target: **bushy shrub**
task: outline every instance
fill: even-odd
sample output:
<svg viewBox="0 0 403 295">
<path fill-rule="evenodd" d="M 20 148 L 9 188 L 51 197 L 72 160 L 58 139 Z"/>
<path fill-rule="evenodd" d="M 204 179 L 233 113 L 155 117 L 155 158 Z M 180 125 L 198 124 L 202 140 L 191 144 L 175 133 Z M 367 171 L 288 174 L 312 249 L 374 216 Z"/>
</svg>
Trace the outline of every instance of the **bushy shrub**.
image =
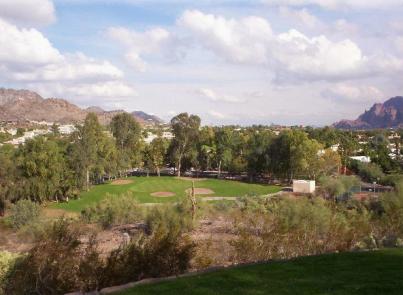
<svg viewBox="0 0 403 295">
<path fill-rule="evenodd" d="M 336 178 L 334 177 L 322 177 L 319 179 L 320 187 L 321 187 L 320 191 L 325 197 L 330 198 L 335 198 L 339 196 L 346 195 L 350 194 L 351 190 L 354 186 L 360 186 L 360 181 L 357 177 L 353 176 L 340 176 Z"/>
<path fill-rule="evenodd" d="M 367 182 L 371 182 L 378 181 L 384 177 L 384 174 L 381 167 L 378 164 L 374 163 L 365 163 L 357 161 L 352 161 L 351 166 L 350 168 L 356 172 L 363 180 Z"/>
<path fill-rule="evenodd" d="M 97 223 L 101 224 L 103 228 L 107 228 L 113 225 L 125 224 L 130 223 L 137 222 L 143 218 L 143 210 L 136 200 L 129 194 L 125 194 L 123 195 L 109 195 L 104 199 L 100 202 L 92 206 L 85 209 L 81 212 L 81 219 L 88 223 Z"/>
<path fill-rule="evenodd" d="M 380 204 L 382 208 L 379 223 L 379 227 L 380 235 L 385 239 L 390 239 L 397 240 L 399 237 L 403 239 L 403 182 L 401 182 L 396 186 L 396 191 L 384 194 L 382 196 L 380 200 Z"/>
<path fill-rule="evenodd" d="M 149 277 L 158 277 L 182 273 L 187 270 L 194 255 L 195 246 L 190 237 L 184 234 L 179 226 L 175 225 L 169 227 L 159 226 L 149 235 L 142 235 L 128 244 L 123 245 L 102 258 L 97 246 L 97 240 L 95 235 L 84 234 L 83 225 L 61 218 L 47 227 L 46 233 L 24 257 L 18 260 L 7 276 L 5 284 L 5 294 L 21 295 L 30 294 L 63 294 L 73 291 L 90 291 L 113 285 Z"/>
<path fill-rule="evenodd" d="M 158 226 L 150 236 L 142 236 L 126 246 L 112 252 L 108 258 L 103 273 L 103 277 L 102 281 L 108 285 L 120 284 L 126 282 L 139 280 L 150 277 L 160 277 L 183 273 L 189 268 L 191 260 L 195 251 L 195 245 L 188 236 L 183 234 L 179 228 L 167 228 L 163 226 Z"/>
<path fill-rule="evenodd" d="M 91 290 L 97 288 L 99 275 L 98 271 L 101 270 L 101 261 L 96 250 L 94 240 L 90 238 L 90 242 L 84 248 L 80 239 L 82 234 L 79 226 L 72 224 L 65 219 L 61 219 L 48 226 L 47 233 L 29 252 L 25 257 L 16 263 L 8 278 L 6 286 L 6 294 L 63 294 L 77 289 L 85 291 Z"/>
<path fill-rule="evenodd" d="M 401 174 L 391 174 L 383 177 L 380 181 L 380 183 L 384 185 L 396 187 L 399 183 L 403 182 L 403 175 Z"/>
<path fill-rule="evenodd" d="M 29 200 L 21 200 L 16 203 L 17 204 L 12 205 L 11 209 L 10 220 L 13 227 L 18 229 L 19 228 L 30 223 L 37 221 L 40 215 L 41 211 L 41 206 L 36 203 Z"/>
<path fill-rule="evenodd" d="M 266 206 L 267 212 L 245 211 L 243 216 L 236 221 L 237 238 L 230 242 L 235 251 L 235 261 L 242 262 L 265 260 L 276 258 L 287 258 L 336 251 L 349 250 L 359 241 L 370 234 L 369 215 L 364 212 L 358 212 L 354 210 L 348 210 L 337 207 L 322 199 L 310 199 L 306 198 L 296 199 L 286 199 L 270 200 Z"/>
<path fill-rule="evenodd" d="M 161 227 L 168 230 L 172 228 L 179 228 L 183 231 L 189 231 L 193 229 L 196 222 L 197 221 L 192 219 L 192 215 L 190 211 L 190 207 L 187 201 L 185 200 L 180 203 L 173 205 L 171 204 L 157 205 L 150 209 L 147 213 L 145 218 L 145 222 L 148 229 L 151 232 Z"/>
<path fill-rule="evenodd" d="M 4 289 L 7 278 L 10 270 L 13 269 L 14 265 L 16 261 L 20 255 L 8 252 L 9 251 L 1 251 L 0 254 L 0 295 L 4 295 L 6 294 Z"/>
</svg>

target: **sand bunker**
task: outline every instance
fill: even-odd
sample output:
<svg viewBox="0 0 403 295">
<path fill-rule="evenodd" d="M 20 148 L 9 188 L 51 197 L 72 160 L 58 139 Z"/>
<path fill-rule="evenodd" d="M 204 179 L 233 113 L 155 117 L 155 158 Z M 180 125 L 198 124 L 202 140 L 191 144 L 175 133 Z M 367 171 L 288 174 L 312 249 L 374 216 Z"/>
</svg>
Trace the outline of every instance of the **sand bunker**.
<svg viewBox="0 0 403 295">
<path fill-rule="evenodd" d="M 196 181 L 194 182 L 203 181 L 207 179 L 205 178 L 201 178 L 185 177 L 175 177 L 178 179 L 190 181 Z"/>
<path fill-rule="evenodd" d="M 163 192 L 154 192 L 150 194 L 151 196 L 156 197 L 170 197 L 175 196 L 175 193 L 171 192 L 166 192 L 167 191 Z"/>
<path fill-rule="evenodd" d="M 134 181 L 127 179 L 117 179 L 119 180 L 115 180 L 110 184 L 115 185 L 123 185 L 132 183 Z"/>
<path fill-rule="evenodd" d="M 216 193 L 212 190 L 207 188 L 195 188 L 195 194 L 198 195 L 210 195 Z M 186 190 L 186 193 L 191 193 L 192 189 L 190 188 Z"/>
</svg>

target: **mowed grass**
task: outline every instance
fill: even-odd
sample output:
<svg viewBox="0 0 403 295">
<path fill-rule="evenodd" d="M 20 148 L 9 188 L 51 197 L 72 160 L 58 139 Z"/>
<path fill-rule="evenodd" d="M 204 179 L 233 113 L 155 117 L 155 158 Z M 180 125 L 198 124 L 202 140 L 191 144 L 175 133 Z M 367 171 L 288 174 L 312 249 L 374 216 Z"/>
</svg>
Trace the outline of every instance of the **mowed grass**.
<svg viewBox="0 0 403 295">
<path fill-rule="evenodd" d="M 403 294 L 403 249 L 389 249 L 380 251 L 331 254 L 319 256 L 299 258 L 291 261 L 275 262 L 253 266 L 245 266 L 192 277 L 182 278 L 173 281 L 159 283 L 151 285 L 142 285 L 118 294 L 122 295 L 173 294 L 205 295 L 226 294 L 232 295 L 243 294 L 274 294 L 278 295 L 287 294 L 293 295 L 298 294 L 331 294 L 335 295 L 348 294 L 376 295 L 383 294 Z"/>
<path fill-rule="evenodd" d="M 115 185 L 111 183 L 93 186 L 88 192 L 83 192 L 78 200 L 71 200 L 67 203 L 53 204 L 51 207 L 53 208 L 79 212 L 86 207 L 102 200 L 107 194 L 120 195 L 124 193 L 129 193 L 141 203 L 153 203 L 172 202 L 177 201 L 186 196 L 186 190 L 192 187 L 192 183 L 190 180 L 167 176 L 165 177 L 131 177 L 126 179 L 133 182 L 128 184 Z M 235 181 L 212 179 L 195 180 L 195 188 L 206 188 L 211 189 L 214 193 L 206 196 L 237 197 L 253 194 L 258 195 L 263 195 L 278 192 L 281 188 L 276 186 L 257 184 L 252 184 Z M 173 192 L 176 196 L 168 197 L 154 197 L 149 194 L 154 192 Z"/>
</svg>

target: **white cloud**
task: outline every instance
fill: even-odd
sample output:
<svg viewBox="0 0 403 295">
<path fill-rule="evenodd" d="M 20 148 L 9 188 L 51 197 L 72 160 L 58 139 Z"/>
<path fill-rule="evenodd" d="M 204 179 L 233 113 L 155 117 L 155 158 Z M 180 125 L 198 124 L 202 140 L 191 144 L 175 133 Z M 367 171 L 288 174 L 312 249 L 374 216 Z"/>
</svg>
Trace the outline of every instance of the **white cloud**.
<svg viewBox="0 0 403 295">
<path fill-rule="evenodd" d="M 50 42 L 37 30 L 32 28 L 30 29 L 21 29 L 5 21 L 0 19 L 0 63 L 2 66 L 13 67 L 23 64 L 29 67 L 34 66 L 39 66 L 62 61 L 62 56 L 58 50 L 54 48 Z"/>
<path fill-rule="evenodd" d="M 217 16 L 210 14 L 205 14 L 196 10 L 186 10 L 178 21 L 179 25 L 190 31 L 193 37 L 200 41 L 203 46 L 230 61 L 242 63 L 250 63 L 259 64 L 268 62 L 267 55 L 267 44 L 273 38 L 271 26 L 265 19 L 253 16 L 242 18 L 241 20 L 231 19 L 227 19 L 221 16 Z"/>
<path fill-rule="evenodd" d="M 143 56 L 147 56 L 164 52 L 166 58 L 173 59 L 176 57 L 176 49 L 178 41 L 170 32 L 162 28 L 154 28 L 143 32 L 139 32 L 121 27 L 112 27 L 107 29 L 106 33 L 108 37 L 120 43 L 126 49 L 125 59 L 131 66 L 140 71 L 145 71 L 147 63 L 144 61 Z"/>
<path fill-rule="evenodd" d="M 56 19 L 54 6 L 52 0 L 0 0 L 0 17 L 19 24 L 30 25 L 44 25 L 49 24 L 55 21 Z"/>
<path fill-rule="evenodd" d="M 228 116 L 220 112 L 212 110 L 211 109 L 208 113 L 210 116 L 216 119 L 227 119 L 228 117 Z"/>
<path fill-rule="evenodd" d="M 303 25 L 309 28 L 316 28 L 319 26 L 323 26 L 324 24 L 314 15 L 310 13 L 308 9 L 305 8 L 301 9 L 294 10 L 287 7 L 280 7 L 280 14 L 284 17 L 288 18 L 292 20 L 297 21 Z"/>
<path fill-rule="evenodd" d="M 323 97 L 328 98 L 337 102 L 346 103 L 344 102 L 355 103 L 360 103 L 377 100 L 385 96 L 378 88 L 374 86 L 360 85 L 343 84 L 339 83 L 331 86 L 321 92 Z"/>
<path fill-rule="evenodd" d="M 274 34 L 269 23 L 265 19 L 253 16 L 239 19 L 227 19 L 221 16 L 217 16 L 193 10 L 184 12 L 178 23 L 190 32 L 191 34 L 201 45 L 227 61 L 252 65 L 262 65 L 275 72 L 278 82 L 284 82 L 306 80 L 340 80 L 369 74 L 363 69 L 368 60 L 356 43 L 348 39 L 334 42 L 323 35 L 310 38 L 295 29 L 290 30 L 284 33 Z"/>
<path fill-rule="evenodd" d="M 403 36 L 397 36 L 396 38 L 395 36 L 394 42 L 397 49 L 399 51 L 403 54 Z"/>
<path fill-rule="evenodd" d="M 105 60 L 102 61 L 91 58 L 81 53 L 74 54 L 69 54 L 63 55 L 60 61 L 46 64 L 44 66 L 21 71 L 17 69 L 13 71 L 10 75 L 14 80 L 23 81 L 69 81 L 88 82 L 113 80 L 123 78 L 123 72 L 109 62 Z"/>
<path fill-rule="evenodd" d="M 133 87 L 123 82 L 124 74 L 121 70 L 106 60 L 95 59 L 87 56 L 82 53 L 64 54 L 54 47 L 44 35 L 36 29 L 32 28 L 21 28 L 0 19 L 0 64 L 0 78 L 4 81 L 8 81 L 15 84 L 28 85 L 31 89 L 36 90 L 47 96 L 55 96 L 64 97 L 68 96 L 81 97 L 130 97 L 136 94 Z"/>
<path fill-rule="evenodd" d="M 218 102 L 235 103 L 239 103 L 244 102 L 244 99 L 240 99 L 240 98 L 228 95 L 222 94 L 220 94 L 208 88 L 202 88 L 197 90 L 197 93 L 201 96 L 210 100 L 214 102 Z"/>
<path fill-rule="evenodd" d="M 64 55 L 57 50 L 42 33 L 35 29 L 19 28 L 0 19 L 0 61 L 0 74 L 5 79 L 19 81 L 52 81 L 71 80 L 84 81 L 118 79 L 123 77 L 123 73 L 117 68 L 107 61 L 101 61 L 88 57 L 81 53 L 69 54 Z"/>
<path fill-rule="evenodd" d="M 399 7 L 403 7 L 403 4 L 401 0 L 262 0 L 262 2 L 268 5 L 279 6 L 294 6 L 299 7 L 312 5 L 321 7 L 325 9 L 332 10 L 337 10 L 360 9 L 387 9 Z"/>
<path fill-rule="evenodd" d="M 109 81 L 105 82 L 100 82 L 88 84 L 82 83 L 61 83 L 57 82 L 53 83 L 34 83 L 28 84 L 31 89 L 35 89 L 43 95 L 47 97 L 51 96 L 64 97 L 78 97 L 86 99 L 98 98 L 110 98 L 115 99 L 137 96 L 137 94 L 134 87 L 122 81 Z M 95 104 L 98 102 L 94 102 Z"/>
</svg>

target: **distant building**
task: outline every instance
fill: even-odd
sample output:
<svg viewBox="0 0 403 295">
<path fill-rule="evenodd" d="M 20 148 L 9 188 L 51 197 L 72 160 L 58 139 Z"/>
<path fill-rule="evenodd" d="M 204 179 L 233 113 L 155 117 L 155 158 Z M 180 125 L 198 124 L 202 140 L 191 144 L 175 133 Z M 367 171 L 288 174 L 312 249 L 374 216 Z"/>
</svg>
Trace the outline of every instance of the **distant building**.
<svg viewBox="0 0 403 295">
<path fill-rule="evenodd" d="M 360 162 L 366 163 L 370 163 L 371 161 L 370 157 L 366 156 L 351 156 L 350 159 L 356 160 Z"/>
<path fill-rule="evenodd" d="M 293 186 L 292 186 L 294 194 L 295 193 L 314 193 L 315 191 L 316 185 L 314 180 L 293 180 Z"/>
<path fill-rule="evenodd" d="M 64 125 L 58 126 L 58 131 L 59 129 L 60 134 L 64 135 L 68 135 L 72 133 L 76 130 L 76 127 L 75 126 L 71 124 L 66 124 L 68 125 Z"/>
</svg>

